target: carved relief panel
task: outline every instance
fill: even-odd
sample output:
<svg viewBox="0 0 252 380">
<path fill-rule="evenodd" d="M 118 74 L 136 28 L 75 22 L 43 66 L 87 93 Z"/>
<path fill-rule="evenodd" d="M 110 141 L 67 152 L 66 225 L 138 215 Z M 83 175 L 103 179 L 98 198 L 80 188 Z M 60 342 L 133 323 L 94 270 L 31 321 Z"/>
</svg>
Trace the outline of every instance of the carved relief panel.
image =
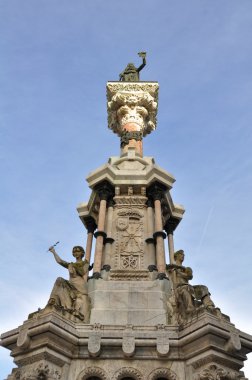
<svg viewBox="0 0 252 380">
<path fill-rule="evenodd" d="M 126 210 L 119 211 L 117 216 L 116 223 L 116 233 L 115 256 L 115 269 L 135 270 L 144 269 L 143 261 L 144 249 L 143 236 L 144 238 L 143 221 L 143 215 L 139 211 L 135 210 L 128 210 L 124 209 Z"/>
<path fill-rule="evenodd" d="M 113 270 L 120 271 L 127 271 L 135 272 L 147 269 L 146 268 L 144 257 L 145 227 L 144 217 L 146 210 L 146 196 L 136 196 L 129 194 L 131 195 L 117 196 L 114 198 L 116 203 L 114 217 L 114 237 L 115 239 L 113 257 Z"/>
</svg>

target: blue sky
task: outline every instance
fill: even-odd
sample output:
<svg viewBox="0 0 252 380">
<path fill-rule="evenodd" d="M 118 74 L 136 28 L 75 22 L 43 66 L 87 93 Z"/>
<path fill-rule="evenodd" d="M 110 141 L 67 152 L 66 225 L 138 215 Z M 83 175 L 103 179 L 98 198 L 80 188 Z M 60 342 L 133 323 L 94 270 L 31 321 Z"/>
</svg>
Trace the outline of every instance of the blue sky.
<svg viewBox="0 0 252 380">
<path fill-rule="evenodd" d="M 105 86 L 108 80 L 116 80 L 128 62 L 141 63 L 136 52 L 147 50 L 147 66 L 142 72 L 141 80 L 156 80 L 160 83 L 158 122 L 158 129 L 144 140 L 144 155 L 155 157 L 156 162 L 174 175 L 177 181 L 172 192 L 173 200 L 186 206 L 185 216 L 175 235 L 175 249 L 184 248 L 186 255 L 185 264 L 194 269 L 193 284 L 202 283 L 208 286 L 216 303 L 238 328 L 252 334 L 251 275 L 252 256 L 251 227 L 252 204 L 251 200 L 252 180 L 252 109 L 251 105 L 252 87 L 252 2 L 248 0 L 157 0 L 153 1 L 79 0 L 0 0 L 0 139 L 1 201 L 0 218 L 1 266 L 0 331 L 4 332 L 22 324 L 30 312 L 44 306 L 56 277 L 68 275 L 53 260 L 47 249 L 54 242 L 60 240 L 58 251 L 66 259 L 70 259 L 72 245 L 85 245 L 86 234 L 76 212 L 77 203 L 88 200 L 90 192 L 85 181 L 87 174 L 107 161 L 109 156 L 119 154 L 119 140 L 107 127 Z M 0 379 L 4 378 L 11 372 L 12 364 L 8 351 L 0 348 Z M 252 379 L 252 355 L 245 367 L 245 374 Z"/>
</svg>

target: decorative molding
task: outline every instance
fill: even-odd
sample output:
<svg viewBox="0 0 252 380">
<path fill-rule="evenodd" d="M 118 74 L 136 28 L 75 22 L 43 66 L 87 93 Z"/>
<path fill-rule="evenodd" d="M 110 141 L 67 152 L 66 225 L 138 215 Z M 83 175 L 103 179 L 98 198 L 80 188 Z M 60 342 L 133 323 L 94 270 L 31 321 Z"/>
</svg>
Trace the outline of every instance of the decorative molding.
<svg viewBox="0 0 252 380">
<path fill-rule="evenodd" d="M 39 353 L 31 356 L 27 356 L 20 358 L 22 359 L 16 359 L 16 363 L 21 367 L 31 364 L 36 363 L 43 360 L 54 364 L 60 367 L 62 367 L 66 362 L 62 359 L 47 352 L 41 352 Z"/>
<path fill-rule="evenodd" d="M 136 271 L 118 270 L 114 270 L 110 272 L 110 278 L 111 280 L 126 281 L 135 281 L 140 280 L 142 281 L 149 280 L 149 271 L 144 270 L 142 271 Z"/>
<path fill-rule="evenodd" d="M 123 196 L 115 196 L 114 199 L 115 202 L 117 207 L 120 206 L 141 206 L 141 208 L 146 208 L 146 203 L 147 197 L 143 196 L 135 196 L 125 195 Z"/>
<path fill-rule="evenodd" d="M 149 374 L 148 380 L 157 380 L 159 378 L 166 378 L 168 380 L 177 380 L 177 377 L 175 373 L 169 369 L 167 368 L 158 368 L 154 370 Z"/>
<path fill-rule="evenodd" d="M 140 91 L 147 92 L 151 95 L 152 95 L 155 101 L 157 102 L 158 100 L 158 92 L 159 86 L 157 82 L 142 82 L 142 81 L 137 83 L 121 82 L 108 82 L 107 85 L 107 100 L 110 101 L 113 95 L 117 93 L 119 91 Z"/>
<path fill-rule="evenodd" d="M 21 380 L 54 380 L 60 380 L 61 378 L 61 369 L 57 368 L 55 368 L 52 364 L 45 361 L 41 361 L 40 363 L 35 363 L 23 367 L 13 371 L 13 373 L 10 378 L 10 379 Z"/>
<path fill-rule="evenodd" d="M 78 375 L 77 380 L 85 380 L 92 376 L 96 376 L 100 378 L 102 379 L 100 380 L 109 380 L 109 378 L 105 371 L 102 368 L 93 366 L 92 367 L 88 367 L 85 369 Z"/>
<path fill-rule="evenodd" d="M 112 379 L 113 380 L 121 380 L 125 377 L 131 377 L 135 380 L 144 380 L 143 376 L 140 371 L 134 368 L 130 367 L 123 367 L 115 373 Z"/>
<path fill-rule="evenodd" d="M 242 375 L 240 375 L 236 372 L 231 370 L 218 367 L 214 364 L 210 364 L 207 368 L 203 369 L 200 373 L 196 375 L 194 379 L 197 380 L 238 380 L 242 378 Z"/>
</svg>

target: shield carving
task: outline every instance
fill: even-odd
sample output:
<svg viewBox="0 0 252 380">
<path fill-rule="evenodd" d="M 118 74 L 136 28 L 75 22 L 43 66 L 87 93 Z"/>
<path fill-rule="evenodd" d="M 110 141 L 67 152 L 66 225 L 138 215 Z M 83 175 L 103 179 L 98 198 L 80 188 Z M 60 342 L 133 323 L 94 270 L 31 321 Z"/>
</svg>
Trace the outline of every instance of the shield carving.
<svg viewBox="0 0 252 380">
<path fill-rule="evenodd" d="M 127 217 L 118 217 L 117 220 L 117 226 L 118 230 L 123 231 L 127 229 L 129 225 L 129 218 Z"/>
</svg>

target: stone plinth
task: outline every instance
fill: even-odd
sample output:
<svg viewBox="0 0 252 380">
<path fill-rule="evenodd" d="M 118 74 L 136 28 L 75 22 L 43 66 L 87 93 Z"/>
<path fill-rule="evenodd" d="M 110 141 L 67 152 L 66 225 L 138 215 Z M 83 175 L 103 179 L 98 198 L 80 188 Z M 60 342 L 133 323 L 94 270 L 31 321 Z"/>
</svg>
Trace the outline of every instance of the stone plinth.
<svg viewBox="0 0 252 380">
<path fill-rule="evenodd" d="M 92 307 L 90 323 L 100 323 L 104 325 L 110 324 L 115 325 L 127 325 L 127 324 L 143 326 L 151 326 L 159 324 L 167 324 L 167 298 L 171 291 L 169 280 L 141 281 L 105 281 L 100 279 L 98 280 L 89 280 L 89 295 L 92 301 Z"/>
</svg>

